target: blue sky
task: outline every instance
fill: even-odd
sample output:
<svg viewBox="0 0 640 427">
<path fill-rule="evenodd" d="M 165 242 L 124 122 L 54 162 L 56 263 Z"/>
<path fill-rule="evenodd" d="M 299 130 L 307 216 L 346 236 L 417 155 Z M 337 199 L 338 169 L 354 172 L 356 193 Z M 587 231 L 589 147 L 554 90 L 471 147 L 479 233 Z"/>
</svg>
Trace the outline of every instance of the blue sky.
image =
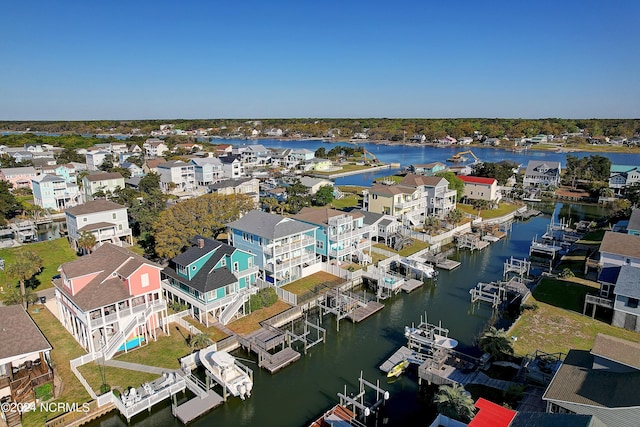
<svg viewBox="0 0 640 427">
<path fill-rule="evenodd" d="M 640 0 L 480 1 L 324 1 L 284 0 L 262 1 L 30 1 L 9 0 L 4 3 L 0 37 L 0 120 L 57 120 L 185 118 L 390 117 L 429 118 L 453 117 L 574 118 L 640 118 Z"/>
</svg>

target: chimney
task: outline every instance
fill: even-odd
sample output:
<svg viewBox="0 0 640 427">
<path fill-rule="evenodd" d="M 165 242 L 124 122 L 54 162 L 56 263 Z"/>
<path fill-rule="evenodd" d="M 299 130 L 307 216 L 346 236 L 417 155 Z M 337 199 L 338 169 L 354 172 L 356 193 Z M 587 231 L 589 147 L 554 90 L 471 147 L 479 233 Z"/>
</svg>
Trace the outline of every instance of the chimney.
<svg viewBox="0 0 640 427">
<path fill-rule="evenodd" d="M 197 247 L 201 249 L 205 248 L 204 247 L 204 239 L 200 238 L 198 238 L 197 241 Z"/>
</svg>

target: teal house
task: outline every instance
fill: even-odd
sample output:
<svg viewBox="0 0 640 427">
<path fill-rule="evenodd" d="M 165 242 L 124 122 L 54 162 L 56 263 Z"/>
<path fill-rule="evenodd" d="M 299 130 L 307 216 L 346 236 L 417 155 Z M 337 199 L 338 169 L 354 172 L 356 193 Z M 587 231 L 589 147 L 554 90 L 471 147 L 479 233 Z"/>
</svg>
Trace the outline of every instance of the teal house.
<svg viewBox="0 0 640 427">
<path fill-rule="evenodd" d="M 254 255 L 218 241 L 197 236 L 192 240 L 192 245 L 181 254 L 173 258 L 162 272 L 162 289 L 166 300 L 186 305 L 192 316 L 208 327 L 212 323 L 218 322 L 225 324 L 236 318 L 243 316 L 250 296 L 258 291 L 256 284 L 258 269 L 254 262 Z"/>
</svg>

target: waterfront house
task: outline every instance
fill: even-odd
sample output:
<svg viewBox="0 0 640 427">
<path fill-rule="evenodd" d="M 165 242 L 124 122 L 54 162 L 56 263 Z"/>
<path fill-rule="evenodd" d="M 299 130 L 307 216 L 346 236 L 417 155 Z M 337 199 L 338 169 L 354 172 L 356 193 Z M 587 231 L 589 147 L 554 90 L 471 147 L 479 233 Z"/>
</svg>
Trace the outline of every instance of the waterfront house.
<svg viewBox="0 0 640 427">
<path fill-rule="evenodd" d="M 230 155 L 218 157 L 222 164 L 223 177 L 231 179 L 239 178 L 244 176 L 244 170 L 243 165 L 238 156 Z"/>
<path fill-rule="evenodd" d="M 0 306 L 0 341 L 2 345 L 0 349 L 0 399 L 9 398 L 14 402 L 35 402 L 34 387 L 53 382 L 53 371 L 49 365 L 51 345 L 29 315 L 21 305 L 12 305 L 10 306 Z M 3 411 L 9 413 L 12 411 Z"/>
<path fill-rule="evenodd" d="M 640 333 L 640 322 L 637 320 L 640 316 L 640 309 L 639 305 L 640 299 L 640 268 L 625 265 L 617 267 L 618 273 L 613 291 L 614 297 L 614 311 L 611 324 L 620 327 Z"/>
<path fill-rule="evenodd" d="M 542 144 L 547 143 L 549 139 L 547 135 L 541 134 L 539 134 L 535 136 L 531 138 L 530 138 L 528 142 L 531 144 Z"/>
<path fill-rule="evenodd" d="M 315 157 L 315 152 L 307 149 L 301 148 L 303 149 L 292 149 L 290 153 L 290 162 L 297 164 L 307 162 Z"/>
<path fill-rule="evenodd" d="M 243 166 L 251 166 L 264 165 L 270 162 L 270 151 L 261 144 L 253 144 L 251 145 L 246 145 L 234 146 L 232 152 L 233 155 L 239 156 L 241 162 Z"/>
<path fill-rule="evenodd" d="M 229 144 L 217 144 L 219 145 L 214 145 L 213 148 L 216 154 L 221 157 L 224 156 L 228 155 L 232 155 L 233 147 L 233 145 Z"/>
<path fill-rule="evenodd" d="M 560 186 L 561 166 L 559 162 L 531 160 L 528 162 L 523 181 L 523 187 L 529 187 L 533 186 L 537 187 Z"/>
<path fill-rule="evenodd" d="M 640 182 L 640 166 L 620 165 L 611 165 L 610 169 L 609 188 L 613 189 L 619 195 L 623 190 L 629 186 Z"/>
<path fill-rule="evenodd" d="M 256 258 L 256 264 L 261 271 L 264 280 L 277 286 L 281 286 L 295 280 L 317 272 L 321 270 L 320 258 L 316 256 L 316 232 L 317 226 L 294 219 L 255 210 L 249 212 L 241 218 L 228 224 L 230 243 L 237 248 L 255 254 Z M 317 245 L 325 245 L 322 241 Z"/>
<path fill-rule="evenodd" d="M 259 207 L 259 180 L 256 178 L 240 178 L 238 179 L 227 179 L 208 185 L 208 192 L 223 195 L 244 194 L 253 198 L 255 207 Z"/>
<path fill-rule="evenodd" d="M 213 322 L 227 323 L 234 318 L 245 314 L 246 305 L 251 295 L 256 293 L 258 289 L 255 285 L 258 273 L 258 267 L 255 263 L 255 255 L 248 252 L 218 241 L 197 236 L 192 241 L 192 245 L 171 260 L 168 266 L 162 270 L 162 287 L 165 298 L 169 301 L 178 302 L 187 306 L 192 316 L 208 327 Z"/>
<path fill-rule="evenodd" d="M 84 200 L 89 201 L 94 199 L 94 194 L 100 192 L 106 195 L 112 193 L 118 189 L 124 188 L 124 177 L 118 172 L 94 172 L 83 177 L 82 182 L 82 187 L 84 194 Z"/>
<path fill-rule="evenodd" d="M 432 163 L 420 164 L 413 164 L 409 166 L 409 171 L 415 174 L 423 175 L 432 176 L 447 169 L 446 165 L 440 162 L 430 162 Z"/>
<path fill-rule="evenodd" d="M 74 250 L 80 251 L 78 241 L 83 232 L 88 232 L 94 235 L 96 242 L 96 247 L 108 242 L 119 246 L 133 244 L 132 232 L 129 226 L 127 208 L 114 202 L 103 199 L 96 199 L 74 207 L 68 208 L 65 213 L 69 243 Z"/>
<path fill-rule="evenodd" d="M 412 174 L 408 174 L 401 180 L 400 185 L 402 185 L 419 188 L 426 202 L 426 215 L 431 216 L 435 216 L 439 218 L 445 218 L 449 212 L 456 208 L 457 190 L 449 190 L 449 182 L 444 178 L 436 176 L 425 176 Z"/>
<path fill-rule="evenodd" d="M 382 242 L 391 246 L 392 238 L 396 237 L 401 224 L 397 220 L 396 218 L 390 215 L 383 214 L 362 210 L 357 211 L 363 215 L 363 225 L 368 228 L 369 232 L 363 236 L 373 242 Z"/>
<path fill-rule="evenodd" d="M 640 236 L 640 208 L 632 208 L 632 210 L 629 221 L 627 225 L 627 234 L 636 236 Z"/>
<path fill-rule="evenodd" d="M 82 195 L 77 184 L 67 182 L 63 177 L 47 174 L 37 176 L 32 179 L 32 188 L 34 204 L 44 209 L 62 210 L 76 205 L 82 202 Z"/>
<path fill-rule="evenodd" d="M 167 317 L 166 304 L 161 296 L 160 279 L 160 266 L 124 248 L 106 242 L 91 254 L 63 264 L 59 268 L 60 278 L 54 280 L 56 300 L 60 321 L 82 347 L 89 353 L 101 352 L 107 360 L 120 351 L 127 351 L 131 348 L 156 338 L 156 330 L 162 324 L 166 329 L 166 323 L 160 320 Z"/>
<path fill-rule="evenodd" d="M 328 180 L 320 178 L 316 178 L 307 176 L 300 177 L 300 183 L 306 187 L 307 187 L 310 195 L 315 195 L 320 188 L 324 186 L 330 186 L 333 190 L 334 185 L 333 181 Z"/>
<path fill-rule="evenodd" d="M 195 168 L 194 164 L 189 163 L 179 160 L 174 160 L 159 164 L 157 167 L 157 172 L 160 176 L 160 187 L 163 192 L 168 193 L 182 193 L 194 191 L 196 187 L 195 178 Z"/>
<path fill-rule="evenodd" d="M 194 143 L 179 143 L 181 144 L 176 144 L 176 145 L 173 151 L 175 152 L 179 150 L 182 150 L 183 152 L 192 153 L 203 150 L 203 148 L 204 148 L 202 144 Z"/>
<path fill-rule="evenodd" d="M 145 152 L 145 157 L 150 158 L 162 157 L 166 153 L 170 150 L 169 149 L 162 139 L 156 138 L 148 138 L 143 144 L 144 154 Z"/>
<path fill-rule="evenodd" d="M 543 398 L 547 405 L 547 412 L 591 415 L 596 416 L 605 426 L 628 427 L 636 427 L 640 418 L 640 396 L 637 392 L 637 386 L 640 380 L 640 344 L 602 334 L 598 334 L 591 350 L 570 350 L 544 393 Z"/>
<path fill-rule="evenodd" d="M 606 231 L 599 249 L 600 255 L 600 265 L 603 267 L 610 265 L 620 266 L 625 265 L 636 267 L 640 267 L 640 236 L 629 234 Z"/>
<path fill-rule="evenodd" d="M 31 188 L 32 183 L 32 179 L 36 177 L 38 174 L 34 167 L 30 166 L 28 167 L 2 168 L 0 170 L 0 178 L 5 181 L 9 182 L 12 186 L 13 189 L 20 188 Z"/>
<path fill-rule="evenodd" d="M 336 260 L 340 262 L 351 263 L 370 262 L 371 242 L 370 238 L 371 230 L 364 222 L 364 215 L 357 210 L 348 212 L 327 208 L 311 208 L 305 207 L 293 218 L 316 226 L 316 253 L 322 256 L 324 260 Z"/>
<path fill-rule="evenodd" d="M 332 160 L 326 159 L 322 159 L 313 157 L 313 158 L 305 161 L 302 167 L 304 170 L 311 171 L 329 171 L 333 166 Z"/>
<path fill-rule="evenodd" d="M 423 195 L 421 187 L 417 187 L 402 185 L 394 185 L 374 184 L 369 190 L 363 190 L 363 209 L 372 212 L 394 216 L 406 226 L 418 226 L 424 223 L 426 212 L 426 197 Z"/>
<path fill-rule="evenodd" d="M 485 200 L 491 203 L 498 203 L 501 198 L 501 195 L 498 190 L 497 180 L 494 178 L 490 178 L 470 176 L 458 176 L 464 183 L 464 189 L 463 198 L 470 201 L 475 200 Z"/>
<path fill-rule="evenodd" d="M 204 187 L 221 180 L 223 175 L 222 163 L 220 159 L 215 157 L 208 157 L 204 158 L 194 158 L 190 159 L 190 163 L 194 165 L 194 169 L 196 184 L 199 186 Z"/>
</svg>

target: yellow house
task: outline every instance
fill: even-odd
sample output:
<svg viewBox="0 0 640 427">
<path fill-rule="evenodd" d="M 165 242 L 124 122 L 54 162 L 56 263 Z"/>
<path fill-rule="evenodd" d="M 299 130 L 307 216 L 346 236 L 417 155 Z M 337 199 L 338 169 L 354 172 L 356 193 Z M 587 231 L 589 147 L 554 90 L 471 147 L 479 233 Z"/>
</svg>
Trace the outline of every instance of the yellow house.
<svg viewBox="0 0 640 427">
<path fill-rule="evenodd" d="M 377 213 L 391 215 L 397 218 L 407 225 L 418 225 L 424 222 L 424 218 L 426 210 L 426 200 L 421 189 L 413 187 L 401 185 L 390 185 L 374 184 L 370 189 L 363 191 L 364 199 L 363 206 L 366 211 Z"/>
</svg>

